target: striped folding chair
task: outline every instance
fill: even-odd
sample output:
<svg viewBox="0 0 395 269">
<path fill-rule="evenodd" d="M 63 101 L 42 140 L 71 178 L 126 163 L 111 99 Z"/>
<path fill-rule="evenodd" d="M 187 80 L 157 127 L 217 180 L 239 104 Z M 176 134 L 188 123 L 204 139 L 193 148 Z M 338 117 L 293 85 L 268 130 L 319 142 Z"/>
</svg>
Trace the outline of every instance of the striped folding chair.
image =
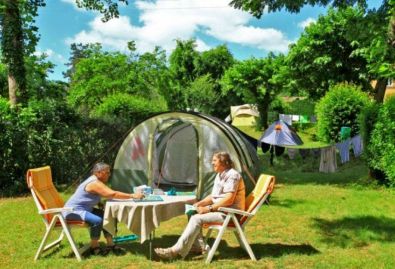
<svg viewBox="0 0 395 269">
<path fill-rule="evenodd" d="M 33 169 L 29 169 L 26 176 L 27 184 L 31 192 L 39 213 L 42 217 L 46 228 L 46 231 L 34 259 L 37 260 L 43 252 L 55 246 L 59 245 L 65 234 L 77 259 L 81 262 L 81 255 L 90 245 L 86 245 L 79 250 L 77 247 L 70 231 L 72 227 L 89 227 L 84 221 L 73 221 L 65 220 L 62 215 L 62 211 L 72 211 L 72 208 L 65 208 L 63 199 L 61 198 L 52 181 L 52 177 L 51 170 L 49 166 L 42 167 Z M 60 238 L 48 244 L 46 244 L 51 231 L 56 230 L 61 230 Z"/>
<path fill-rule="evenodd" d="M 205 243 L 210 236 L 213 229 L 218 230 L 218 234 L 206 258 L 206 264 L 210 263 L 225 231 L 229 230 L 233 231 L 240 245 L 249 255 L 252 260 L 256 261 L 256 258 L 245 236 L 244 229 L 248 222 L 253 218 L 260 208 L 267 200 L 269 196 L 273 191 L 275 183 L 275 177 L 270 175 L 261 174 L 253 191 L 246 197 L 245 206 L 246 210 L 244 211 L 231 208 L 226 208 L 222 207 L 217 210 L 221 211 L 227 214 L 227 215 L 223 223 L 208 223 L 203 226 L 203 228 L 209 228 L 205 239 Z"/>
</svg>

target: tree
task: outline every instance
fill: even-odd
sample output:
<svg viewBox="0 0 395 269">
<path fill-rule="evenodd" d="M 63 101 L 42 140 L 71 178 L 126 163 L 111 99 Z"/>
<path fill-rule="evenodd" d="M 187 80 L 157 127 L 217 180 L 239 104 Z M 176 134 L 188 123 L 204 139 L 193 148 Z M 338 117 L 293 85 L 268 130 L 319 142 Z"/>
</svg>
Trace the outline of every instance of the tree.
<svg viewBox="0 0 395 269">
<path fill-rule="evenodd" d="M 225 71 L 235 63 L 235 59 L 229 50 L 226 45 L 220 45 L 216 47 L 201 53 L 196 67 L 196 71 L 199 76 L 210 74 L 211 78 L 215 80 L 219 80 L 223 75 Z"/>
<path fill-rule="evenodd" d="M 69 68 L 66 72 L 62 73 L 64 77 L 70 79 L 73 75 L 75 71 L 75 67 L 78 62 L 82 59 L 85 59 L 90 57 L 90 56 L 100 52 L 102 48 L 101 44 L 97 43 L 93 44 L 92 43 L 86 44 L 78 43 L 80 44 L 72 43 L 70 46 L 70 55 L 69 62 L 65 65 L 70 67 Z"/>
<path fill-rule="evenodd" d="M 264 59 L 258 59 L 254 58 L 239 62 L 234 65 L 229 69 L 225 73 L 222 80 L 223 90 L 226 95 L 232 92 L 237 95 L 242 97 L 244 102 L 256 104 L 260 115 L 261 125 L 266 128 L 268 125 L 268 112 L 269 106 L 272 101 L 283 88 L 284 78 L 284 63 L 285 57 L 282 55 L 276 56 L 271 53 Z"/>
<path fill-rule="evenodd" d="M 2 0 L 0 3 L 0 11 L 1 43 L 2 61 L 7 65 L 7 70 L 9 94 L 9 98 L 12 105 L 16 105 L 18 102 L 27 103 L 28 95 L 26 88 L 26 71 L 24 57 L 29 55 L 33 52 L 38 41 L 37 31 L 38 29 L 34 24 L 38 8 L 45 6 L 45 0 Z M 78 6 L 90 10 L 96 10 L 104 15 L 103 22 L 119 15 L 118 6 L 117 2 L 122 2 L 127 4 L 127 0 L 120 0 L 116 1 L 108 0 L 75 0 Z"/>
<path fill-rule="evenodd" d="M 318 17 L 317 22 L 307 27 L 297 42 L 291 46 L 287 59 L 287 64 L 289 67 L 289 72 L 294 81 L 296 88 L 306 90 L 309 96 L 314 99 L 318 99 L 325 95 L 330 86 L 346 81 L 355 84 L 362 85 L 365 90 L 371 89 L 370 82 L 373 78 L 369 73 L 367 67 L 367 60 L 360 54 L 354 54 L 355 42 L 353 42 L 355 25 L 361 24 L 364 18 L 362 10 L 358 9 L 349 8 L 340 10 L 330 9 L 327 15 Z"/>
<path fill-rule="evenodd" d="M 135 59 L 130 62 L 132 71 L 129 74 L 130 85 L 132 86 L 133 92 L 146 98 L 150 99 L 165 98 L 167 103 L 170 103 L 171 101 L 167 93 L 171 91 L 170 80 L 171 82 L 171 75 L 167 63 L 165 51 L 156 46 L 152 52 L 147 52 L 141 55 L 130 56 Z"/>
<path fill-rule="evenodd" d="M 114 53 L 100 52 L 88 58 L 80 60 L 76 65 L 74 75 L 72 76 L 68 98 L 69 103 L 83 114 L 92 115 L 94 112 L 96 107 L 103 102 L 103 99 L 112 94 L 119 92 L 131 92 L 131 88 L 126 78 L 129 72 L 128 56 L 120 53 Z"/>
<path fill-rule="evenodd" d="M 169 60 L 169 68 L 172 78 L 172 89 L 169 93 L 169 97 L 170 101 L 168 104 L 171 110 L 185 109 L 186 105 L 184 102 L 185 98 L 183 90 L 188 87 L 197 77 L 197 67 L 199 60 L 200 55 L 196 49 L 196 44 L 195 40 L 191 39 L 192 40 L 181 41 L 183 40 L 176 40 L 176 46 L 170 55 Z"/>
<path fill-rule="evenodd" d="M 226 45 L 220 45 L 218 46 L 206 51 L 203 51 L 200 55 L 197 66 L 197 72 L 198 76 L 210 75 L 210 80 L 213 86 L 213 91 L 216 96 L 216 102 L 211 104 L 210 114 L 214 115 L 220 118 L 225 118 L 229 113 L 229 104 L 239 104 L 243 101 L 240 98 L 233 94 L 222 95 L 222 93 L 220 81 L 225 71 L 231 67 L 235 63 L 235 59 L 229 50 Z"/>
<path fill-rule="evenodd" d="M 296 13 L 300 12 L 300 9 L 306 5 L 310 5 L 315 6 L 315 5 L 324 6 L 331 4 L 335 7 L 341 7 L 352 6 L 357 3 L 362 6 L 366 6 L 366 0 L 305 0 L 303 1 L 287 0 L 231 0 L 230 5 L 237 9 L 241 9 L 250 13 L 255 17 L 260 18 L 265 10 L 269 12 L 275 12 L 284 9 L 292 13 Z"/>
<path fill-rule="evenodd" d="M 372 42 L 370 46 L 366 46 L 365 54 L 369 70 L 372 75 L 377 75 L 377 82 L 375 89 L 375 97 L 376 101 L 382 102 L 388 77 L 394 76 L 394 69 L 395 69 L 392 58 L 394 54 L 392 50 L 395 46 L 394 38 L 395 34 L 395 1 L 391 0 L 384 0 L 380 8 L 376 11 L 380 13 L 384 10 L 384 18 L 388 29 L 385 36 L 379 36 L 374 40 Z M 283 0 L 231 0 L 230 5 L 238 9 L 241 9 L 249 12 L 260 19 L 265 9 L 269 12 L 275 12 L 284 9 L 292 13 L 298 13 L 303 6 L 307 5 L 318 5 L 325 6 L 330 4 L 334 7 L 337 7 L 342 9 L 357 4 L 363 8 L 367 7 L 367 0 L 307 0 L 303 1 Z M 375 35 L 370 32 L 375 32 L 375 29 L 381 29 L 382 25 L 375 25 L 364 31 L 375 37 Z M 369 11 L 374 13 L 375 11 Z M 378 60 L 376 56 L 379 56 Z M 383 60 L 385 62 L 379 62 Z"/>
<path fill-rule="evenodd" d="M 37 8 L 45 5 L 43 0 L 3 0 L 0 4 L 0 25 L 2 29 L 1 34 L 1 41 L 2 61 L 7 65 L 9 95 L 10 103 L 15 106 L 18 102 L 27 103 L 28 95 L 26 88 L 26 69 L 24 59 L 24 55 L 29 55 L 33 52 L 38 40 L 36 33 L 38 28 L 34 26 L 34 17 L 37 16 Z"/>
<path fill-rule="evenodd" d="M 211 114 L 215 109 L 217 100 L 219 96 L 214 90 L 215 85 L 209 74 L 203 76 L 199 77 L 192 82 L 189 87 L 185 89 L 185 100 L 186 106 L 192 109 L 198 109 L 198 111 L 208 114 Z"/>
<path fill-rule="evenodd" d="M 142 112 L 153 111 L 157 112 L 166 109 L 166 103 L 161 93 L 162 86 L 168 84 L 166 74 L 167 68 L 164 61 L 166 55 L 157 47 L 153 53 L 146 53 L 140 56 L 132 54 L 128 55 L 117 52 L 105 52 L 100 50 L 93 53 L 87 58 L 81 59 L 76 63 L 74 72 L 71 78 L 71 81 L 68 98 L 68 102 L 82 113 L 88 116 L 101 116 L 114 113 L 106 116 L 121 116 L 136 115 L 137 107 L 141 108 L 150 103 Z M 136 98 L 136 102 L 133 101 L 132 98 Z M 116 97 L 119 97 L 118 103 Z"/>
</svg>

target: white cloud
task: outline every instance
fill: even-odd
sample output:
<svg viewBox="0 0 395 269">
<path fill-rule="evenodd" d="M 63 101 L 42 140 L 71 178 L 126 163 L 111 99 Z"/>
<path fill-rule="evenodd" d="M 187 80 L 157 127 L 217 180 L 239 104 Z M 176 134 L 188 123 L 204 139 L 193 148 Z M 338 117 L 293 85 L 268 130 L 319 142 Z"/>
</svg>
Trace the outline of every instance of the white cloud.
<svg viewBox="0 0 395 269">
<path fill-rule="evenodd" d="M 51 49 L 46 49 L 45 51 L 37 50 L 33 54 L 39 57 L 43 55 L 44 55 L 51 61 L 55 63 L 59 63 L 63 64 L 66 63 L 66 60 L 64 56 L 55 52 Z"/>
<path fill-rule="evenodd" d="M 126 41 L 135 40 L 138 52 L 151 51 L 157 44 L 169 52 L 174 48 L 176 39 L 184 40 L 193 38 L 197 39 L 197 50 L 206 50 L 210 48 L 200 37 L 204 36 L 210 39 L 215 39 L 222 43 L 232 43 L 268 51 L 285 52 L 290 42 L 281 31 L 271 28 L 261 28 L 248 25 L 253 17 L 248 13 L 229 7 L 229 0 L 172 0 L 158 0 L 154 2 L 140 1 L 136 1 L 136 6 L 139 11 L 139 25 L 134 25 L 127 16 L 121 16 L 117 19 L 113 19 L 106 23 L 101 22 L 99 14 L 89 25 L 89 29 L 82 31 L 73 37 L 67 39 L 67 43 L 76 43 L 99 42 L 107 47 L 119 50 L 126 50 Z"/>
<path fill-rule="evenodd" d="M 310 17 L 308 18 L 303 21 L 299 23 L 298 22 L 298 27 L 302 28 L 303 29 L 310 25 L 311 24 L 316 22 L 317 21 L 313 18 Z"/>
</svg>

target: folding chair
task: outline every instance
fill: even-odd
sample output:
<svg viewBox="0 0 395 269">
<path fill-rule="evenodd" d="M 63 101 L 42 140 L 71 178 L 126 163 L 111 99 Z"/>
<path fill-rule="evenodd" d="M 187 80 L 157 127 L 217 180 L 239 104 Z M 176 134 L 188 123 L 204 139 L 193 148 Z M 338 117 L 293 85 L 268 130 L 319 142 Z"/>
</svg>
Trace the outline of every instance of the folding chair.
<svg viewBox="0 0 395 269">
<path fill-rule="evenodd" d="M 203 228 L 209 228 L 205 239 L 205 243 L 210 236 L 213 229 L 218 230 L 218 234 L 212 247 L 207 255 L 206 264 L 210 263 L 226 229 L 233 231 L 241 247 L 246 250 L 252 260 L 256 261 L 256 258 L 248 242 L 244 233 L 244 229 L 247 224 L 259 209 L 273 191 L 275 182 L 275 177 L 270 175 L 261 174 L 255 187 L 251 194 L 246 198 L 245 211 L 237 210 L 237 209 L 221 207 L 217 210 L 228 214 L 227 215 L 223 223 L 208 223 L 203 226 Z"/>
<path fill-rule="evenodd" d="M 77 247 L 70 231 L 71 227 L 89 227 L 84 221 L 73 221 L 65 220 L 62 215 L 62 211 L 71 211 L 74 209 L 64 207 L 64 202 L 53 184 L 52 179 L 51 170 L 49 166 L 33 169 L 29 169 L 26 176 L 27 184 L 31 192 L 39 213 L 42 217 L 46 227 L 46 231 L 38 250 L 35 256 L 35 260 L 37 260 L 43 252 L 51 248 L 60 244 L 65 234 L 78 261 L 81 261 L 81 253 L 90 246 L 86 245 L 78 251 Z M 59 238 L 51 243 L 45 245 L 51 232 L 54 229 L 62 230 Z"/>
</svg>

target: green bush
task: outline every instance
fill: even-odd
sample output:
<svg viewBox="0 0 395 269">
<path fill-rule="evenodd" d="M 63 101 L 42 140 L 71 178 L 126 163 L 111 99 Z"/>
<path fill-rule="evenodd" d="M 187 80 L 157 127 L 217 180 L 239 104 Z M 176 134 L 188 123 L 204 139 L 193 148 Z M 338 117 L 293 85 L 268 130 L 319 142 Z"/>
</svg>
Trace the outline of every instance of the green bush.
<svg viewBox="0 0 395 269">
<path fill-rule="evenodd" d="M 148 117 L 153 114 L 167 110 L 167 106 L 165 100 L 160 96 L 156 99 L 150 100 L 140 96 L 135 96 L 125 93 L 116 93 L 105 98 L 101 104 L 95 109 L 94 116 L 102 118 L 109 121 L 114 121 L 120 123 L 125 123 L 131 125 L 135 125 Z"/>
<path fill-rule="evenodd" d="M 390 185 L 395 186 L 395 97 L 391 97 L 381 106 L 378 112 L 376 121 L 367 146 L 368 152 L 368 160 L 369 166 L 380 171 L 383 171 Z"/>
<path fill-rule="evenodd" d="M 0 97 L 0 150 L 0 193 L 7 193 L 14 194 L 22 191 L 24 187 L 23 176 L 25 171 L 28 155 L 26 150 L 27 138 L 27 133 L 24 122 L 25 122 L 24 118 L 28 117 L 26 113 L 17 114 L 19 107 L 11 108 L 7 99 Z"/>
<path fill-rule="evenodd" d="M 368 145 L 370 142 L 370 137 L 373 131 L 374 127 L 374 125 L 377 119 L 380 106 L 377 102 L 372 102 L 361 111 L 361 113 L 358 118 L 359 126 L 364 145 Z M 371 153 L 368 152 L 368 148 L 366 148 L 364 154 L 368 159 Z"/>
<path fill-rule="evenodd" d="M 353 84 L 341 83 L 343 84 L 338 84 L 331 88 L 329 90 L 326 94 L 318 103 L 316 107 L 316 112 L 318 121 L 317 124 L 317 135 L 320 140 L 326 142 L 336 142 L 340 141 L 340 131 L 341 127 L 346 126 L 351 128 L 351 137 L 359 133 L 359 127 L 357 118 L 363 109 L 368 106 L 371 102 L 367 94 L 362 92 L 359 87 L 352 85 Z"/>
<path fill-rule="evenodd" d="M 81 177 L 85 177 L 93 163 L 99 159 L 111 163 L 115 158 L 117 146 L 112 152 L 105 152 L 118 141 L 130 126 L 114 125 L 98 120 L 88 119 L 80 117 L 64 103 L 48 100 L 30 102 L 28 107 L 15 109 L 11 108 L 6 99 L 0 99 L 0 130 L 2 134 L 0 138 L 0 161 L 1 165 L 0 174 L 0 196 L 9 196 L 26 192 L 25 174 L 27 169 L 47 165 L 51 166 L 55 184 L 62 185 L 68 185 Z"/>
</svg>

